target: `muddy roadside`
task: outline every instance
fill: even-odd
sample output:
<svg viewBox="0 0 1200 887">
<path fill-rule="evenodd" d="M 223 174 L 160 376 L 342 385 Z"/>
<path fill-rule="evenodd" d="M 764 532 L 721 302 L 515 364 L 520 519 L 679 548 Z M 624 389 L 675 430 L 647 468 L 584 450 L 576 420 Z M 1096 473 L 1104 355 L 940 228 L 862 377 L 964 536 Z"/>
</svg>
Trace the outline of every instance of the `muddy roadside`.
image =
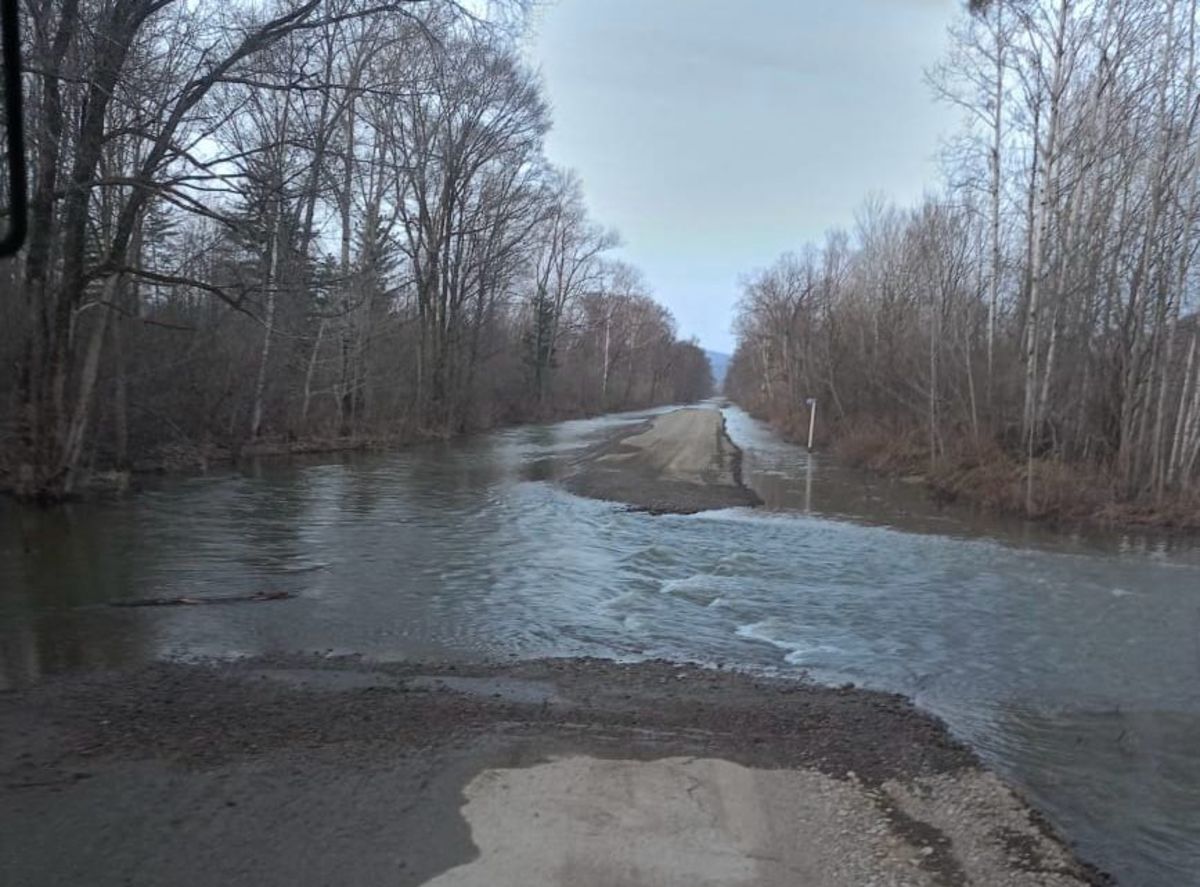
<svg viewBox="0 0 1200 887">
<path fill-rule="evenodd" d="M 897 696 L 662 662 L 624 664 L 595 660 L 554 660 L 478 666 L 368 664 L 353 658 L 294 657 L 218 664 L 157 664 L 129 671 L 65 677 L 0 696 L 0 831 L 6 835 L 0 882 L 18 884 L 379 884 L 559 883 L 564 864 L 578 867 L 571 883 L 680 883 L 697 860 L 736 866 L 721 883 L 786 884 L 808 871 L 812 883 L 1079 885 L 1110 882 L 1078 862 L 1034 812 L 993 776 L 935 720 Z M 635 880 L 627 866 L 666 866 L 659 877 Z M 605 850 L 605 840 L 636 847 L 631 856 Z"/>
<path fill-rule="evenodd" d="M 655 513 L 687 514 L 712 509 L 762 504 L 758 496 L 742 482 L 740 449 L 728 438 L 722 413 L 715 408 L 695 407 L 667 412 L 590 450 L 578 461 L 564 481 L 566 488 L 581 496 L 624 503 L 635 509 Z"/>
</svg>

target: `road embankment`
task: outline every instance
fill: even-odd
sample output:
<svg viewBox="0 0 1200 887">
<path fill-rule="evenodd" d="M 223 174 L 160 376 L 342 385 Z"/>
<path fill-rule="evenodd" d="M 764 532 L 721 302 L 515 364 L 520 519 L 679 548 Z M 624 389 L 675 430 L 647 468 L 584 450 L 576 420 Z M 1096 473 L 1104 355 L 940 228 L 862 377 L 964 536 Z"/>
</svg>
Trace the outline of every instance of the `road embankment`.
<svg viewBox="0 0 1200 887">
<path fill-rule="evenodd" d="M 38 687 L 0 694 L 0 829 L 6 838 L 0 884 L 27 884 L 318 885 L 609 885 L 613 884 L 858 885 L 1073 887 L 1106 881 L 1080 863 L 1032 810 L 933 719 L 897 696 L 662 662 L 623 664 L 597 660 L 548 660 L 500 665 L 368 664 L 352 658 L 301 657 L 205 665 L 168 664 L 52 680 Z"/>
<path fill-rule="evenodd" d="M 717 409 L 699 407 L 674 410 L 660 416 L 588 454 L 565 481 L 566 487 L 577 494 L 604 500 L 622 502 L 634 508 L 655 513 L 693 513 L 705 510 L 762 504 L 758 496 L 741 481 L 741 452 L 727 435 L 722 414 Z"/>
</svg>

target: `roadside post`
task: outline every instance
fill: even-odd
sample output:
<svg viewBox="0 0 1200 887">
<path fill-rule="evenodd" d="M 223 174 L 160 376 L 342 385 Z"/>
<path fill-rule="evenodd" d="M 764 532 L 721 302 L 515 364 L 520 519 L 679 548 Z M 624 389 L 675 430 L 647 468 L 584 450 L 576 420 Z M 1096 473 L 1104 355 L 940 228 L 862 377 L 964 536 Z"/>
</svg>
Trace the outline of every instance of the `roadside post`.
<svg viewBox="0 0 1200 887">
<path fill-rule="evenodd" d="M 813 460 L 810 452 L 805 467 L 805 502 L 804 509 L 805 513 L 811 513 L 813 465 Z"/>
<path fill-rule="evenodd" d="M 807 446 L 808 451 L 811 452 L 813 447 L 813 441 L 815 425 L 815 419 L 817 406 L 817 402 L 815 398 L 807 398 L 806 403 L 810 412 L 810 417 Z"/>
</svg>

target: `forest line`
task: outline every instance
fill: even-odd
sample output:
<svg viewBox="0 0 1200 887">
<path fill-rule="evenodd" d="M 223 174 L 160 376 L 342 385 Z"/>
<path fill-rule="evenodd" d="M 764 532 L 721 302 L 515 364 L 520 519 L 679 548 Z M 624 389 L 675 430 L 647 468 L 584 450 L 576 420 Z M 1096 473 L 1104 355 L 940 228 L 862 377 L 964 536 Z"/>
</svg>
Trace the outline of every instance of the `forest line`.
<svg viewBox="0 0 1200 887">
<path fill-rule="evenodd" d="M 727 388 L 741 403 L 797 434 L 807 427 L 806 398 L 816 397 L 827 420 L 826 438 L 851 461 L 887 471 L 922 474 L 945 493 L 1032 515 L 1200 525 L 1200 331 L 1195 254 L 1200 241 L 1197 0 L 1140 0 L 1115 4 L 1082 0 L 970 0 L 952 27 L 946 59 L 927 75 L 935 95 L 963 109 L 964 131 L 946 148 L 940 189 L 909 210 L 867 199 L 852 232 L 841 231 L 746 278 L 737 318 L 738 345 Z"/>
<path fill-rule="evenodd" d="M 74 494 L 97 476 L 142 467 L 181 466 L 314 440 L 332 446 L 450 435 L 503 424 L 698 399 L 712 388 L 707 359 L 695 343 L 679 339 L 671 313 L 653 299 L 639 271 L 610 257 L 618 238 L 589 217 L 578 176 L 550 164 L 543 147 L 551 119 L 542 84 L 518 51 L 530 11 L 522 2 L 490 4 L 486 20 L 475 7 L 443 0 L 276 0 L 263 6 L 163 0 L 26 0 L 22 7 L 31 209 L 30 237 L 22 255 L 1 267 L 0 332 L 0 406 L 0 481 L 24 497 L 54 500 Z"/>
</svg>

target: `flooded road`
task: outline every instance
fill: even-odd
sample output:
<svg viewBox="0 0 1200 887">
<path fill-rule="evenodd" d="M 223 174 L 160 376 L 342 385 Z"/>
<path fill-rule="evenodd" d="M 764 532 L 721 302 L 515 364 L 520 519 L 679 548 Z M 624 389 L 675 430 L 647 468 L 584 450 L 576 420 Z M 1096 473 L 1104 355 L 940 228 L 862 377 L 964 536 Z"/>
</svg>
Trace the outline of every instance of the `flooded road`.
<svg viewBox="0 0 1200 887">
<path fill-rule="evenodd" d="M 574 455 L 646 413 L 514 429 L 465 441 L 396 453 L 261 464 L 252 470 L 170 481 L 126 501 L 33 513 L 0 501 L 0 686 L 33 681 L 46 672 L 121 665 L 160 657 L 232 656 L 296 651 L 355 652 L 382 659 L 466 659 L 578 655 L 673 658 L 798 674 L 904 692 L 942 717 L 993 766 L 1016 782 L 1078 842 L 1084 855 L 1132 884 L 1197 884 L 1200 856 L 1200 553 L 1192 546 L 1147 537 L 1073 536 L 930 506 L 918 488 L 846 472 L 783 442 L 738 409 L 728 409 L 728 432 L 745 451 L 744 476 L 767 506 L 660 518 L 569 495 L 552 482 Z M 111 608 L 108 601 L 131 598 L 246 594 L 260 591 L 293 591 L 295 600 L 203 607 Z"/>
</svg>

